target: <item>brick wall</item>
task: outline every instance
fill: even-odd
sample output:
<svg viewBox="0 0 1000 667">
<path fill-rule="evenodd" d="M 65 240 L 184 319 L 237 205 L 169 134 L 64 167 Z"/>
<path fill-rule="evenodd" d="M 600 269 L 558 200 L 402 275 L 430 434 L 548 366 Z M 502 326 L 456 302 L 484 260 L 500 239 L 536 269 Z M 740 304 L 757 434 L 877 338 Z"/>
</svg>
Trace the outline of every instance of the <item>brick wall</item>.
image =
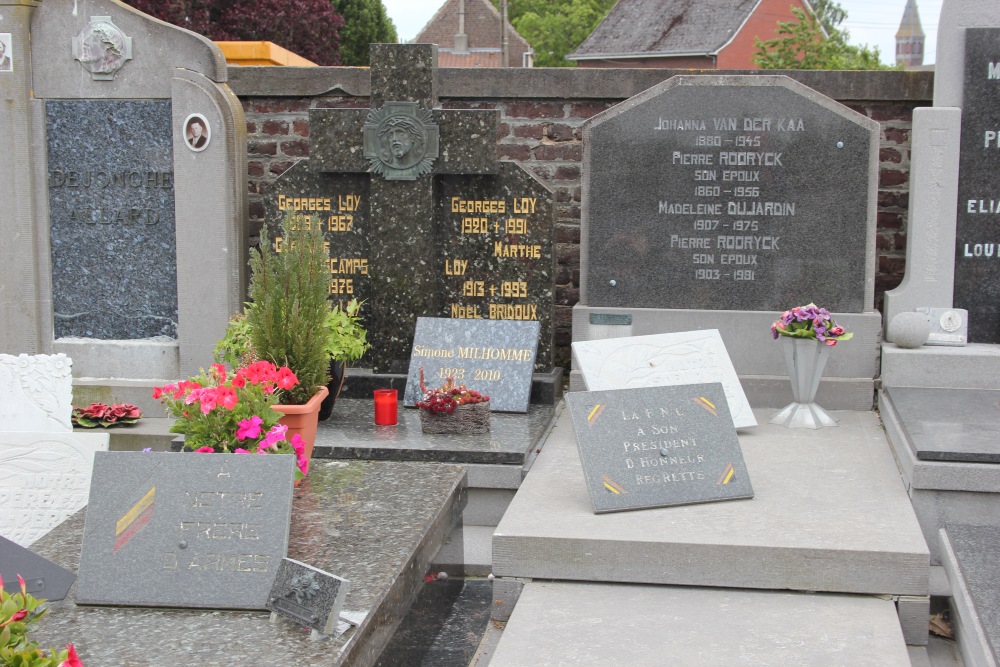
<svg viewBox="0 0 1000 667">
<path fill-rule="evenodd" d="M 670 76 L 672 70 L 521 70 L 520 87 L 510 70 L 440 70 L 438 88 L 443 108 L 500 109 L 501 118 L 497 147 L 501 159 L 519 161 L 553 189 L 555 202 L 556 282 L 556 364 L 569 368 L 572 306 L 579 301 L 582 143 L 581 126 L 587 119 Z M 883 73 L 815 72 L 794 73 L 794 77 L 881 124 L 877 227 L 876 308 L 881 308 L 883 292 L 900 284 L 904 269 L 910 159 L 910 132 L 913 107 L 930 105 L 931 73 L 893 72 Z M 368 107 L 365 72 L 356 68 L 318 68 L 312 79 L 297 79 L 293 86 L 279 76 L 278 68 L 242 68 L 230 83 L 243 102 L 247 121 L 251 234 L 255 237 L 264 216 L 260 193 L 299 158 L 309 155 L 308 109 L 312 107 L 349 108 Z M 311 90 L 329 90 L 328 76 L 339 80 L 338 95 L 314 94 Z"/>
</svg>

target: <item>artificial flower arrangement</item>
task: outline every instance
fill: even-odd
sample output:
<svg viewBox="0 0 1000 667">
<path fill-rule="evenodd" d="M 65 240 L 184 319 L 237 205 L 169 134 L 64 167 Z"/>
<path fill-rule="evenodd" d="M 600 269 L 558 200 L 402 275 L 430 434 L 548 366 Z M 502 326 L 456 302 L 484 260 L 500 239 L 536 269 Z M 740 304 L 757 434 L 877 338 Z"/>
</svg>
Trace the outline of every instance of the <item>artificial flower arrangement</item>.
<svg viewBox="0 0 1000 667">
<path fill-rule="evenodd" d="M 308 474 L 309 460 L 305 455 L 305 444 L 299 434 L 287 439 L 287 427 L 278 423 L 281 414 L 273 409 L 279 390 L 289 391 L 299 383 L 295 374 L 286 366 L 279 368 L 267 361 L 258 361 L 229 374 L 223 364 L 213 364 L 209 373 L 154 389 L 153 398 L 160 400 L 176 420 L 170 431 L 185 435 L 185 446 L 198 453 L 275 454 L 295 453 L 297 462 L 296 481 Z"/>
<path fill-rule="evenodd" d="M 20 593 L 9 594 L 3 588 L 3 580 L 0 576 L 0 664 L 16 667 L 83 667 L 73 644 L 68 644 L 65 650 L 59 651 L 50 648 L 47 652 L 39 648 L 38 644 L 27 637 L 30 626 L 42 618 L 47 610 L 42 599 L 37 599 L 26 593 L 26 581 L 19 574 Z"/>
<path fill-rule="evenodd" d="M 848 332 L 834 321 L 830 312 L 824 308 L 817 307 L 813 302 L 805 306 L 799 306 L 783 312 L 780 318 L 771 325 L 772 338 L 777 339 L 781 336 L 816 340 L 830 346 L 835 346 L 838 342 L 850 340 L 854 334 Z"/>
<path fill-rule="evenodd" d="M 423 395 L 423 399 L 414 403 L 420 409 L 436 414 L 445 413 L 449 414 L 454 413 L 455 409 L 462 405 L 485 403 L 490 400 L 489 396 L 468 388 L 463 384 L 455 384 L 455 377 L 448 377 L 442 386 L 429 390 L 425 384 L 424 369 L 419 367 L 420 388 Z"/>
<path fill-rule="evenodd" d="M 95 402 L 83 409 L 73 406 L 71 417 L 72 423 L 86 428 L 107 427 L 105 428 L 135 424 L 142 416 L 140 409 L 134 405 L 121 403 L 110 405 Z"/>
</svg>

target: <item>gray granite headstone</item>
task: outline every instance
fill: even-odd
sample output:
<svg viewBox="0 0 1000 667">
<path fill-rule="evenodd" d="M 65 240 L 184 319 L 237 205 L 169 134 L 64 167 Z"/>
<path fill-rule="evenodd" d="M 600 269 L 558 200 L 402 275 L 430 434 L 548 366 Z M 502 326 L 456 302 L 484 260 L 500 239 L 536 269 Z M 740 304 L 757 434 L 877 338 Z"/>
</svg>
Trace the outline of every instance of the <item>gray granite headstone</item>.
<svg viewBox="0 0 1000 667">
<path fill-rule="evenodd" d="M 0 535 L 0 576 L 3 580 L 5 591 L 11 594 L 21 591 L 18 576 L 24 579 L 26 592 L 34 597 L 53 601 L 64 599 L 76 578 L 75 574 L 51 561 L 5 538 Z"/>
<path fill-rule="evenodd" d="M 498 412 L 528 412 L 533 368 L 538 344 L 540 325 L 537 321 L 514 321 L 464 320 L 420 317 L 417 322 L 404 397 L 404 405 L 411 406 L 422 397 L 419 382 L 420 367 L 423 368 L 427 388 L 440 387 L 451 376 L 458 383 L 490 396 L 490 410 Z"/>
<path fill-rule="evenodd" d="M 566 395 L 588 488 L 595 513 L 599 513 L 747 498 L 753 498 L 753 491 L 721 383 L 606 391 L 573 392 Z"/>
<path fill-rule="evenodd" d="M 998 193 L 997 158 L 1000 153 L 1000 28 L 971 28 L 966 31 L 964 99 L 962 109 L 961 150 L 959 163 L 958 206 L 956 233 L 956 246 L 954 306 L 970 310 L 969 341 L 980 343 L 1000 343 L 1000 308 L 996 296 L 1000 289 L 1000 197 Z"/>
<path fill-rule="evenodd" d="M 287 554 L 295 462 L 292 455 L 243 455 L 182 453 L 104 452 L 96 456 L 80 561 L 76 601 L 85 604 L 251 609 L 264 609 L 279 563 Z"/>
<path fill-rule="evenodd" d="M 871 276 L 874 270 L 874 208 L 878 124 L 786 77 L 677 76 L 595 117 L 585 127 L 584 225 L 588 250 L 586 293 L 589 306 L 725 310 L 783 310 L 796 303 L 816 302 L 834 311 L 858 313 L 871 308 Z"/>
<path fill-rule="evenodd" d="M 346 580 L 304 563 L 284 557 L 281 562 L 267 601 L 267 609 L 280 614 L 324 634 L 330 634 L 334 629 L 350 588 L 350 583 Z"/>
<path fill-rule="evenodd" d="M 55 336 L 103 339 L 138 339 L 162 336 L 176 338 L 178 316 L 171 105 L 167 100 L 50 100 L 45 103 L 48 144 L 48 185 L 51 234 L 53 298 Z"/>
</svg>

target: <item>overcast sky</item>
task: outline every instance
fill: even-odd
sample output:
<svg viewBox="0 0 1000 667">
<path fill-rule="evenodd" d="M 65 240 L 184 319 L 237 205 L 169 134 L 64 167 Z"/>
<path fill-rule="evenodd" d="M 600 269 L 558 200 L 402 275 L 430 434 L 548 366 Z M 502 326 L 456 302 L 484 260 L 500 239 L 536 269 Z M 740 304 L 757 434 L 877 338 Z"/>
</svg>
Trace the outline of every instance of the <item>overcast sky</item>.
<svg viewBox="0 0 1000 667">
<path fill-rule="evenodd" d="M 879 47 L 883 62 L 894 63 L 895 51 L 895 34 L 898 29 L 907 0 L 839 0 L 840 4 L 848 13 L 848 18 L 842 26 L 850 33 L 852 43 Z M 443 4 L 445 0 L 382 0 L 396 27 L 401 41 L 411 40 Z M 936 31 L 942 0 L 916 0 L 925 35 L 925 64 L 935 63 Z"/>
</svg>

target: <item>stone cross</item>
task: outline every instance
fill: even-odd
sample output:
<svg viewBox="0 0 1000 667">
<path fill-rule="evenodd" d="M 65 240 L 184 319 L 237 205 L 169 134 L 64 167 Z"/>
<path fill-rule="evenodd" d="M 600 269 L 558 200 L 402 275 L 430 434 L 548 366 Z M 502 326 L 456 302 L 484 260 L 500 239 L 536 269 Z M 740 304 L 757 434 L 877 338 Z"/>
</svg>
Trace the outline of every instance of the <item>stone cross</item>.
<svg viewBox="0 0 1000 667">
<path fill-rule="evenodd" d="M 366 308 L 370 316 L 373 366 L 374 373 L 407 373 L 411 341 L 418 316 L 437 316 L 440 310 L 435 284 L 441 269 L 436 264 L 435 175 L 495 174 L 500 170 L 496 149 L 499 116 L 496 110 L 440 110 L 435 92 L 437 49 L 435 45 L 372 44 L 371 51 L 371 109 L 314 109 L 310 111 L 311 132 L 314 139 L 310 154 L 310 170 L 316 172 L 371 173 L 369 188 L 371 256 L 368 261 L 372 295 Z"/>
</svg>

